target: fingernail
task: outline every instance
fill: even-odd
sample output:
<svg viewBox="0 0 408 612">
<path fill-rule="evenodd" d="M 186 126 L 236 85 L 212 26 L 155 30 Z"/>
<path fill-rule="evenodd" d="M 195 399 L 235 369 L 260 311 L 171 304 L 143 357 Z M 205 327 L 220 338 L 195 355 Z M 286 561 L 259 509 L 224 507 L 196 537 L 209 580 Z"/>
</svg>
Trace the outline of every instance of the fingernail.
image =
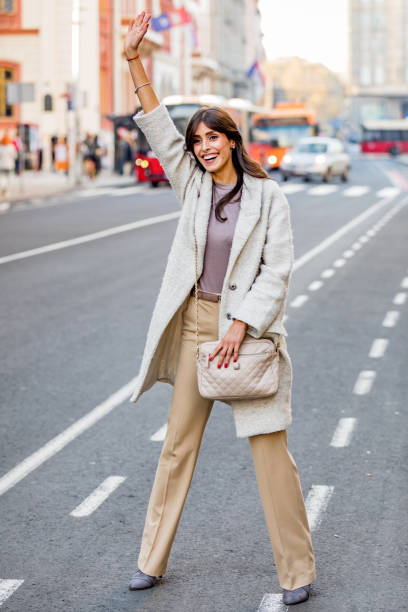
<svg viewBox="0 0 408 612">
<path fill-rule="evenodd" d="M 235 358 L 234 361 L 235 362 L 238 360 Z"/>
<path fill-rule="evenodd" d="M 216 367 L 221 368 L 221 364 L 217 364 L 219 365 Z"/>
<path fill-rule="evenodd" d="M 212 361 L 213 357 L 210 356 L 209 359 L 209 361 Z"/>
<path fill-rule="evenodd" d="M 225 363 L 225 368 L 229 367 L 228 366 L 228 363 Z"/>
</svg>

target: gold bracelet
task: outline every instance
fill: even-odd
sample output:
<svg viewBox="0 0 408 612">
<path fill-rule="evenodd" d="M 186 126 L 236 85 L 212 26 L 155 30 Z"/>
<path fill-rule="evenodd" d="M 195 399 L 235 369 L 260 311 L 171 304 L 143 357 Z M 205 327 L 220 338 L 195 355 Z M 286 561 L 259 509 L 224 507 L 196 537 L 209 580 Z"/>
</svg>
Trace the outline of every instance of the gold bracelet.
<svg viewBox="0 0 408 612">
<path fill-rule="evenodd" d="M 134 91 L 135 94 L 137 94 L 138 90 L 146 85 L 152 84 L 150 83 L 152 82 L 147 82 L 142 84 L 137 87 L 136 88 Z"/>
</svg>

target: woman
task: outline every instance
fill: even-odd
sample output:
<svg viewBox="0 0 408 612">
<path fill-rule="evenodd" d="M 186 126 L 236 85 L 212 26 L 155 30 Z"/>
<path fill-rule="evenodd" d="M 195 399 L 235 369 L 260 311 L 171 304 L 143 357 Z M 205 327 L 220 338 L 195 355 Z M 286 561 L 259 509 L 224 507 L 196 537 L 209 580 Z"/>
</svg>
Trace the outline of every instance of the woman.
<svg viewBox="0 0 408 612">
<path fill-rule="evenodd" d="M 284 337 L 286 333 L 282 323 L 289 277 L 293 261 L 291 233 L 287 200 L 276 183 L 245 152 L 237 126 L 225 111 L 215 108 L 201 108 L 190 120 L 184 141 L 151 87 L 138 54 L 138 48 L 149 26 L 150 15 L 143 12 L 129 24 L 124 47 L 133 81 L 143 110 L 134 117 L 161 163 L 182 206 L 182 210 L 162 283 L 150 324 L 140 370 L 131 401 L 135 401 L 158 380 L 168 382 L 174 386 L 167 431 L 148 507 L 137 570 L 128 587 L 133 590 L 153 587 L 164 573 L 196 462 L 203 433 L 213 402 L 200 396 L 197 385 L 195 355 L 195 306 L 193 294 L 195 278 L 193 219 L 198 249 L 199 305 L 200 342 L 220 340 L 211 357 L 218 360 L 218 367 L 229 367 L 230 361 L 238 358 L 240 346 L 246 335 L 276 339 L 281 333 L 279 390 L 274 396 L 264 399 L 231 401 L 238 437 L 248 437 L 284 600 L 288 605 L 309 599 L 310 584 L 315 578 L 314 558 L 309 528 L 296 465 L 287 447 L 286 427 L 291 423 L 290 399 L 291 383 L 291 367 Z"/>
<path fill-rule="evenodd" d="M 11 139 L 8 134 L 4 134 L 0 141 L 0 192 L 2 196 L 6 196 L 10 188 L 11 175 L 14 168 L 17 153 Z"/>
</svg>

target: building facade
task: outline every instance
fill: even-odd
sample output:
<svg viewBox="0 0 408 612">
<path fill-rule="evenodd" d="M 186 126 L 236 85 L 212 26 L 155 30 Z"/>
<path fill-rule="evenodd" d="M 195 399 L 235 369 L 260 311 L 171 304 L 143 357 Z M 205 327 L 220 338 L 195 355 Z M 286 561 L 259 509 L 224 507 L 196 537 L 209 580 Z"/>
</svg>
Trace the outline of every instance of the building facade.
<svg viewBox="0 0 408 612">
<path fill-rule="evenodd" d="M 408 0 L 349 0 L 349 73 L 351 85 L 351 100 L 350 117 L 352 122 L 357 125 L 365 120 L 387 118 L 396 119 L 408 117 Z"/>
<path fill-rule="evenodd" d="M 114 143 L 113 118 L 134 113 L 138 102 L 123 51 L 123 43 L 130 20 L 144 9 L 154 16 L 184 7 L 196 25 L 184 24 L 158 33 L 150 27 L 141 47 L 141 56 L 148 75 L 160 99 L 168 95 L 218 94 L 227 97 L 243 97 L 255 100 L 259 92 L 246 74 L 253 62 L 262 59 L 260 20 L 256 0 L 99 0 L 0 0 L 0 132 L 8 131 L 12 134 L 24 124 L 41 144 L 44 154 L 45 167 L 50 165 L 51 140 L 59 137 L 68 138 L 72 150 L 87 132 L 99 135 L 112 156 Z M 34 97 L 12 104 L 6 101 L 6 87 L 8 82 L 33 85 Z"/>
</svg>

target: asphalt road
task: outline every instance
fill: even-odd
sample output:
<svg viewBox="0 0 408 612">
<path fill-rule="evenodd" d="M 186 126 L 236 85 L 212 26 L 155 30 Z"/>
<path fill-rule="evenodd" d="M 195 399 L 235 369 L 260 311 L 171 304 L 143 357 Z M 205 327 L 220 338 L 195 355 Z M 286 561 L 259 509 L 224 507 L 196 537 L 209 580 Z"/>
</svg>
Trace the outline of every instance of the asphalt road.
<svg viewBox="0 0 408 612">
<path fill-rule="evenodd" d="M 162 442 L 150 438 L 165 425 L 172 387 L 157 384 L 134 405 L 128 401 L 130 381 L 137 375 L 147 329 L 178 217 L 138 227 L 136 222 L 179 211 L 171 189 L 138 187 L 81 193 L 16 206 L 0 216 L 1 341 L 0 486 L 1 523 L 0 604 L 8 612 L 107 611 L 239 612 L 284 610 L 247 441 L 236 438 L 231 411 L 217 402 L 205 434 L 198 464 L 165 577 L 160 585 L 146 592 L 129 592 L 127 584 L 136 567 L 144 516 Z M 310 600 L 301 609 L 317 612 L 373 612 L 407 609 L 407 444 L 406 427 L 408 311 L 408 171 L 394 162 L 355 159 L 349 182 L 324 185 L 296 180 L 283 184 L 291 206 L 296 260 L 287 309 L 288 344 L 294 365 L 293 424 L 288 430 L 289 447 L 297 463 L 313 531 L 317 573 Z M 83 517 L 74 512 L 103 482 L 106 499 Z M 84 236 L 82 243 L 69 242 Z"/>
</svg>

